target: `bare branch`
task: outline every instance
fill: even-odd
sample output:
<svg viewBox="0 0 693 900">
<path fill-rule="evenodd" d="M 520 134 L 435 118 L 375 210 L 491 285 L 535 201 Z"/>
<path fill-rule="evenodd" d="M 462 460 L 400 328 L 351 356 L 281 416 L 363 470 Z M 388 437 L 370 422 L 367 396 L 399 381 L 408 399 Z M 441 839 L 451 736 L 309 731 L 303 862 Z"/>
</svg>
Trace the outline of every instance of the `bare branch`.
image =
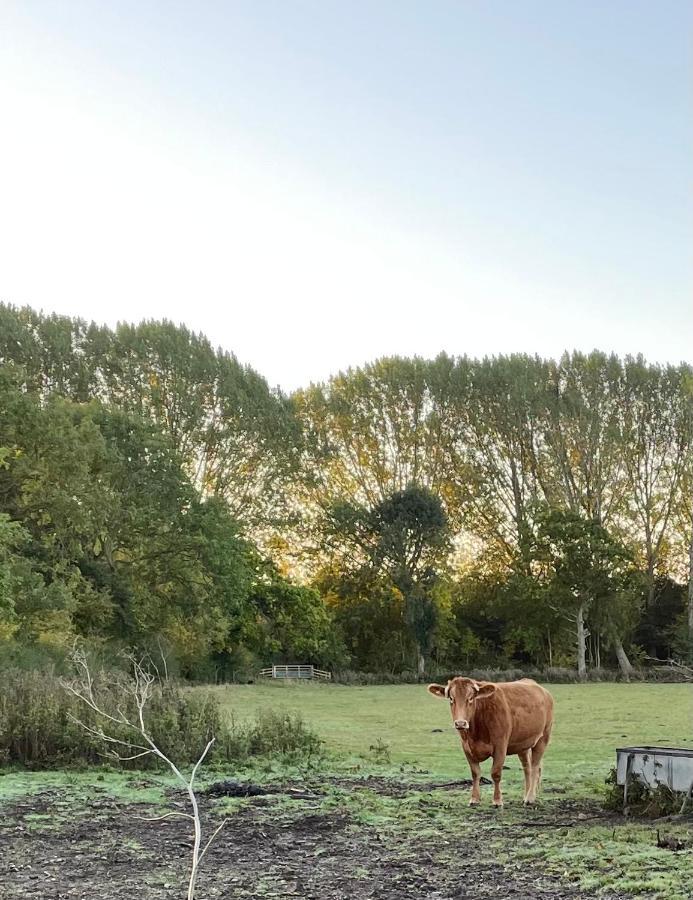
<svg viewBox="0 0 693 900">
<path fill-rule="evenodd" d="M 134 743 L 130 741 L 119 739 L 105 733 L 102 729 L 91 726 L 87 724 L 70 714 L 68 714 L 68 718 L 87 732 L 100 739 L 106 742 L 120 745 L 132 749 L 136 749 L 144 751 L 148 753 L 153 752 L 151 749 Z"/>
<path fill-rule="evenodd" d="M 118 684 L 119 689 L 133 700 L 137 711 L 136 721 L 132 721 L 118 704 L 115 716 L 105 710 L 95 695 L 95 686 L 86 655 L 77 649 L 73 654 L 73 660 L 78 676 L 75 684 L 61 679 L 62 686 L 78 699 L 102 721 L 130 729 L 133 733 L 134 740 L 128 740 L 107 733 L 101 725 L 90 725 L 71 715 L 70 719 L 80 726 L 87 733 L 112 746 L 107 755 L 122 762 L 131 761 L 152 755 L 165 762 L 186 791 L 193 813 L 172 812 L 153 817 L 134 817 L 147 821 L 160 821 L 170 818 L 184 818 L 193 822 L 194 834 L 192 861 L 187 896 L 188 900 L 194 900 L 200 862 L 225 823 L 221 822 L 201 851 L 202 831 L 198 803 L 193 786 L 198 770 L 215 742 L 214 738 L 210 739 L 193 767 L 190 777 L 186 778 L 178 766 L 161 751 L 149 733 L 145 718 L 145 710 L 154 693 L 154 687 L 160 675 L 155 665 L 156 677 L 147 668 L 147 663 L 154 664 L 146 657 L 138 658 L 132 653 L 122 654 L 132 668 L 132 680 L 130 684 Z M 124 747 L 132 753 L 127 756 L 117 752 L 115 747 Z M 162 651 L 162 658 L 166 667 L 166 661 Z"/>
<path fill-rule="evenodd" d="M 154 750 L 148 749 L 137 754 L 130 756 L 123 756 L 117 755 L 117 758 L 122 762 L 127 761 L 131 761 L 148 755 L 153 754 Z"/>
<path fill-rule="evenodd" d="M 189 819 L 194 821 L 194 817 L 191 814 L 179 812 L 170 812 L 159 816 L 151 817 L 137 816 L 135 815 L 131 817 L 141 821 L 150 822 L 155 822 L 174 817 Z"/>
<path fill-rule="evenodd" d="M 228 820 L 224 819 L 217 828 L 207 842 L 205 846 L 201 852 L 199 858 L 198 863 L 201 862 L 205 855 L 208 850 L 216 837 L 224 827 Z"/>
<path fill-rule="evenodd" d="M 199 767 L 205 758 L 215 741 L 215 738 L 212 738 L 208 743 L 205 748 L 202 754 L 193 768 L 189 783 L 191 787 L 192 787 L 197 771 Z"/>
</svg>

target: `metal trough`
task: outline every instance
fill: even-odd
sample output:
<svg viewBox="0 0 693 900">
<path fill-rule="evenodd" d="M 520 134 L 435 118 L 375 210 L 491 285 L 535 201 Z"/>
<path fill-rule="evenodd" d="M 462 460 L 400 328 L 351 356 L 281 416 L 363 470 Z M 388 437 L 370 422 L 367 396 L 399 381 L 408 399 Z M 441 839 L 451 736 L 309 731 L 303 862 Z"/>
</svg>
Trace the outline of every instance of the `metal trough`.
<svg viewBox="0 0 693 900">
<path fill-rule="evenodd" d="M 674 792 L 689 793 L 693 784 L 693 749 L 674 748 L 650 746 L 617 749 L 617 785 L 625 786 L 629 776 L 635 777 L 652 789 L 662 784 Z"/>
</svg>

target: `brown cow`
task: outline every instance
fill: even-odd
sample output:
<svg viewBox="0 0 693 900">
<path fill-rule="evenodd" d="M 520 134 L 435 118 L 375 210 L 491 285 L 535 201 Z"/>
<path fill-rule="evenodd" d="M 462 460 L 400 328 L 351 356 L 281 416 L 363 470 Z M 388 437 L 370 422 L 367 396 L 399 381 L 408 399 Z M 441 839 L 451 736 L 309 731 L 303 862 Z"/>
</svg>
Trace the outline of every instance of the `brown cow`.
<svg viewBox="0 0 693 900">
<path fill-rule="evenodd" d="M 469 678 L 457 677 L 448 681 L 447 685 L 432 684 L 427 687 L 431 694 L 449 700 L 453 723 L 460 736 L 463 749 L 472 771 L 472 787 L 470 805 L 477 805 L 481 800 L 479 788 L 481 772 L 479 763 L 493 757 L 492 776 L 494 787 L 493 804 L 500 808 L 503 804 L 500 785 L 503 766 L 507 755 L 518 754 L 522 764 L 525 778 L 524 804 L 530 804 L 535 801 L 541 778 L 542 758 L 549 742 L 553 723 L 553 699 L 550 693 L 530 678 L 507 683 L 478 682 Z"/>
</svg>

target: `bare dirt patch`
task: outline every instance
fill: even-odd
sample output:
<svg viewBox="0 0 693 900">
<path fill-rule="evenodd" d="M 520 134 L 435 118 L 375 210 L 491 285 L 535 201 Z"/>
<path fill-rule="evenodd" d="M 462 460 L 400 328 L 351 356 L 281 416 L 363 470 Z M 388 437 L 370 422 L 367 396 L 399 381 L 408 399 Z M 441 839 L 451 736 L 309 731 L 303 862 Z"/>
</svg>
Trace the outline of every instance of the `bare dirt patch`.
<svg viewBox="0 0 693 900">
<path fill-rule="evenodd" d="M 233 813 L 204 862 L 198 893 L 199 900 L 231 900 L 237 898 L 303 898 L 307 900 L 413 900 L 419 898 L 443 900 L 583 900 L 588 896 L 569 884 L 561 885 L 530 866 L 503 867 L 484 846 L 483 829 L 465 835 L 463 841 L 453 828 L 441 838 L 417 838 L 416 833 L 395 839 L 380 833 L 377 827 L 356 822 L 347 811 L 322 811 L 299 799 L 280 810 L 266 807 L 267 797 L 259 797 Z M 147 823 L 132 817 L 151 815 L 151 808 L 137 804 L 123 807 L 105 793 L 78 807 L 56 790 L 7 805 L 0 823 L 0 896 L 5 900 L 94 900 L 152 900 L 182 896 L 191 843 L 187 821 L 176 819 Z M 221 801 L 203 797 L 204 814 L 213 816 Z M 401 792 L 428 790 L 434 785 L 400 785 Z M 351 784 L 351 790 L 375 787 L 371 779 Z M 387 797 L 396 797 L 394 782 L 388 778 Z"/>
</svg>

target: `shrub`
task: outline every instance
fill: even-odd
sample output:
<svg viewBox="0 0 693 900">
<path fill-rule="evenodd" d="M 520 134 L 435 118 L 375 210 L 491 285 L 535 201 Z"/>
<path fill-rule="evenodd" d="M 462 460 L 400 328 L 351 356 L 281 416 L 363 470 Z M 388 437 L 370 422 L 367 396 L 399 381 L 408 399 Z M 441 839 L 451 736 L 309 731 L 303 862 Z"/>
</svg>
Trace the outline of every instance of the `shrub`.
<svg viewBox="0 0 693 900">
<path fill-rule="evenodd" d="M 415 672 L 406 671 L 399 674 L 358 672 L 347 670 L 333 673 L 333 682 L 348 685 L 371 685 L 410 684 L 434 682 L 443 682 L 456 675 L 463 675 L 482 681 L 504 682 L 524 678 L 532 678 L 543 683 L 566 684 L 579 682 L 577 669 L 565 667 L 548 667 L 543 669 L 529 668 L 460 668 L 443 672 L 430 672 L 421 677 Z M 630 681 L 655 682 L 690 682 L 690 676 L 684 671 L 671 667 L 652 667 L 635 670 L 630 676 Z M 623 680 L 623 674 L 617 669 L 588 669 L 587 682 L 618 682 Z"/>
<path fill-rule="evenodd" d="M 54 673 L 14 669 L 3 672 L 3 690 L 0 696 L 0 753 L 5 761 L 33 767 L 50 766 L 79 762 L 92 763 L 103 762 L 107 755 L 108 746 L 98 736 L 87 731 L 79 722 L 97 730 L 102 723 L 79 699 L 68 693 Z M 185 764 L 196 760 L 210 736 L 222 729 L 218 706 L 209 696 L 185 692 L 172 685 L 166 685 L 155 692 L 147 712 L 148 724 L 153 738 L 163 751 Z M 102 675 L 95 687 L 106 709 L 114 712 L 119 705 L 132 715 L 131 700 L 124 690 L 124 673 L 113 673 L 106 681 Z M 123 741 L 136 740 L 125 726 L 109 723 L 109 734 Z M 151 765 L 155 762 L 146 757 L 138 761 L 140 765 Z"/>
<path fill-rule="evenodd" d="M 376 673 L 362 672 L 350 670 L 345 670 L 339 672 L 333 673 L 333 681 L 338 684 L 363 686 L 374 685 L 405 684 L 415 684 L 421 681 L 417 673 L 413 672 L 404 672 L 396 674 L 390 673 Z"/>
<path fill-rule="evenodd" d="M 321 752 L 322 742 L 305 724 L 300 715 L 269 711 L 260 711 L 254 721 L 241 724 L 233 722 L 224 735 L 219 750 L 225 760 L 243 760 L 251 757 L 277 755 L 293 757 L 299 756 L 306 757 L 316 756 Z"/>
<path fill-rule="evenodd" d="M 146 720 L 153 740 L 166 755 L 181 765 L 195 763 L 210 737 L 217 737 L 210 758 L 210 763 L 235 762 L 253 756 L 274 754 L 313 755 L 319 751 L 320 741 L 299 717 L 274 713 L 261 713 L 255 721 L 241 725 L 225 722 L 215 698 L 207 692 L 181 689 L 176 683 L 165 682 L 156 689 L 146 710 Z M 80 722 L 97 730 L 103 724 L 87 706 L 67 691 L 53 673 L 14 669 L 3 672 L 3 690 L 0 694 L 0 761 L 35 768 L 58 766 L 81 763 L 102 764 L 107 761 L 109 745 L 82 726 Z M 126 690 L 126 674 L 116 672 L 98 676 L 95 689 L 104 708 L 113 711 L 120 705 L 132 719 L 136 710 L 128 708 L 132 701 Z M 108 721 L 107 734 L 124 741 L 139 739 L 124 726 Z M 153 768 L 159 764 L 155 758 L 146 756 L 123 764 L 131 768 Z"/>
</svg>

